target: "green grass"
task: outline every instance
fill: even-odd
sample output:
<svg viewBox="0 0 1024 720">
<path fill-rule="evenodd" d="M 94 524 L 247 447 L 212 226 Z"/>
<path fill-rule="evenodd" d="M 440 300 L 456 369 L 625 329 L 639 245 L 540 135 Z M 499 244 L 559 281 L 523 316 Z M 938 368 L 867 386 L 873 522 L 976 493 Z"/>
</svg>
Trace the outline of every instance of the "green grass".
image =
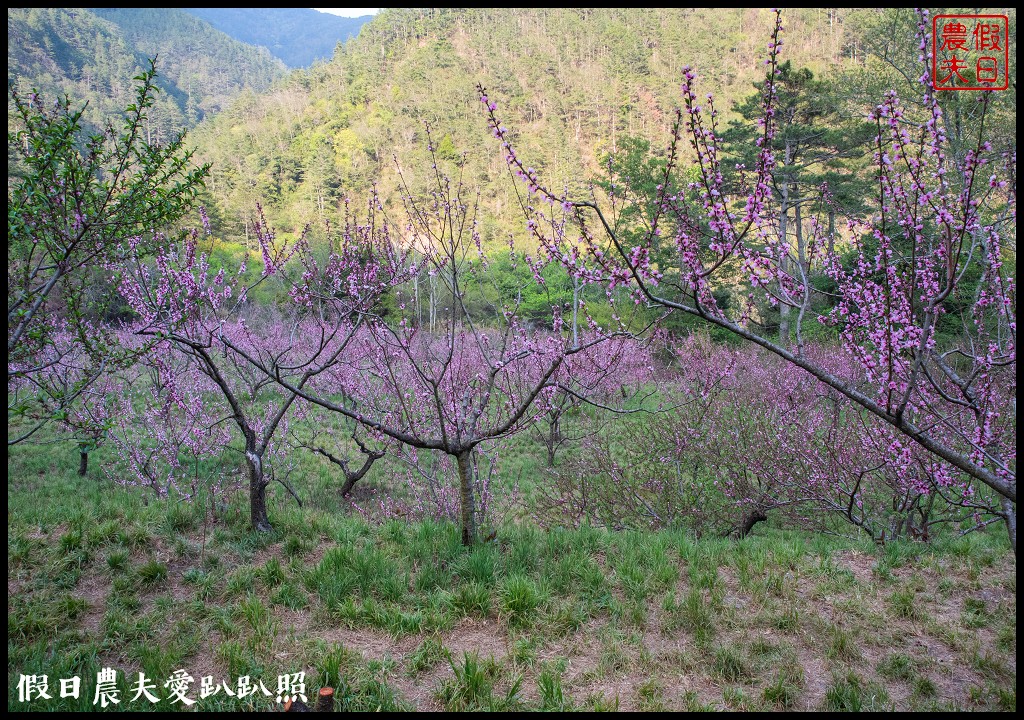
<svg viewBox="0 0 1024 720">
<path fill-rule="evenodd" d="M 524 575 L 516 574 L 505 579 L 498 588 L 498 603 L 501 616 L 507 619 L 510 626 L 515 627 L 522 627 L 530 624 L 536 620 L 538 611 L 547 598 L 547 592 L 542 584 Z"/>
<path fill-rule="evenodd" d="M 736 682 L 750 678 L 751 674 L 745 658 L 734 647 L 720 647 L 714 651 L 713 668 L 725 681 Z"/>
<path fill-rule="evenodd" d="M 451 661 L 453 676 L 442 683 L 437 691 L 437 697 L 444 709 L 451 712 L 466 711 L 486 712 L 511 711 L 522 709 L 524 704 L 520 697 L 522 677 L 517 674 L 505 680 L 501 665 L 492 658 L 483 660 L 473 653 L 464 653 L 461 662 Z"/>
<path fill-rule="evenodd" d="M 917 594 L 913 588 L 908 588 L 891 593 L 889 599 L 889 603 L 894 616 L 901 619 L 912 620 L 916 620 L 920 618 L 921 612 L 918 607 L 918 603 Z"/>
<path fill-rule="evenodd" d="M 168 572 L 168 568 L 166 564 L 154 559 L 150 559 L 138 567 L 137 572 L 142 586 L 146 588 L 152 588 L 161 584 L 167 580 Z"/>
<path fill-rule="evenodd" d="M 875 683 L 865 683 L 857 673 L 851 671 L 843 675 L 834 676 L 832 684 L 827 688 L 824 704 L 824 709 L 831 712 L 883 711 L 889 709 L 890 701 L 888 693 L 882 687 Z"/>
<path fill-rule="evenodd" d="M 833 660 L 852 662 L 860 657 L 860 650 L 852 632 L 838 625 L 834 625 L 826 631 L 827 643 L 826 656 Z"/>
<path fill-rule="evenodd" d="M 540 711 L 561 712 L 572 711 L 576 709 L 570 697 L 563 687 L 562 672 L 561 666 L 546 665 L 537 676 L 537 687 L 540 700 Z"/>
<path fill-rule="evenodd" d="M 615 532 L 593 528 L 541 530 L 526 523 L 500 525 L 496 542 L 463 549 L 457 526 L 435 521 L 370 523 L 333 501 L 299 509 L 276 487 L 268 499 L 275 531 L 264 537 L 248 530 L 244 495 L 236 495 L 214 521 L 193 506 L 119 488 L 100 476 L 79 477 L 58 462 L 58 446 L 14 448 L 9 456 L 9 710 L 90 710 L 96 674 L 105 665 L 119 669 L 124 697 L 138 669 L 162 682 L 179 667 L 233 681 L 243 674 L 261 679 L 274 691 L 278 674 L 307 670 L 307 695 L 327 684 L 336 689 L 339 710 L 372 712 L 414 709 L 401 688 L 416 686 L 421 705 L 448 710 L 791 710 L 807 707 L 811 667 L 824 668 L 825 698 L 819 710 L 1015 709 L 1015 563 L 1000 532 L 922 544 L 894 543 L 878 549 L 862 540 L 814 536 L 765 524 L 743 541 L 696 537 L 683 530 Z M 55 688 L 60 677 L 81 676 L 88 699 L 18 702 L 19 675 L 46 673 Z M 937 666 L 928 645 L 905 642 L 909 631 L 926 633 L 979 681 L 955 684 Z M 228 698 L 222 694 L 199 701 L 198 710 L 263 712 L 276 706 L 271 697 Z M 849 550 L 868 557 L 876 572 L 866 580 L 843 563 Z M 93 456 L 94 467 L 103 462 L 103 448 Z"/>
<path fill-rule="evenodd" d="M 805 684 L 804 672 L 801 666 L 793 661 L 783 663 L 772 676 L 770 681 L 764 688 L 762 696 L 765 702 L 783 710 L 790 710 L 796 705 Z"/>
<path fill-rule="evenodd" d="M 894 653 L 882 659 L 877 666 L 877 672 L 883 677 L 893 680 L 912 680 L 917 676 L 917 672 L 914 659 L 903 653 Z"/>
<path fill-rule="evenodd" d="M 441 662 L 450 659 L 450 653 L 439 636 L 428 636 L 418 645 L 409 658 L 408 666 L 410 674 L 414 675 L 431 669 Z"/>
</svg>

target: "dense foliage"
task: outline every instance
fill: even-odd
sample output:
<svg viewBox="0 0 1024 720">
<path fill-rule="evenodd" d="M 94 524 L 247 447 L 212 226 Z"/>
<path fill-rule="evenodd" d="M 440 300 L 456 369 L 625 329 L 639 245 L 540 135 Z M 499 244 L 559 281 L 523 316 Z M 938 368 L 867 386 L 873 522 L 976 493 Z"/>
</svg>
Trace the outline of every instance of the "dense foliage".
<svg viewBox="0 0 1024 720">
<path fill-rule="evenodd" d="M 753 167 L 744 167 L 739 184 L 727 184 L 714 95 L 698 100 L 695 71 L 684 67 L 683 107 L 678 111 L 662 181 L 637 234 L 624 227 L 618 208 L 631 201 L 632 188 L 611 188 L 604 198 L 576 199 L 567 191 L 553 192 L 519 156 L 512 134 L 497 116 L 497 104 L 478 88 L 506 164 L 526 189 L 522 209 L 544 256 L 588 283 L 631 288 L 635 302 L 688 314 L 774 353 L 897 430 L 888 452 L 899 455 L 906 440 L 935 456 L 924 483 L 937 489 L 961 484 L 960 472 L 1000 494 L 1005 520 L 1015 544 L 1015 277 L 1004 266 L 1004 249 L 1015 243 L 1015 151 L 993 147 L 983 128 L 992 92 L 978 95 L 979 121 L 970 146 L 959 149 L 946 130 L 948 121 L 933 87 L 927 59 L 929 15 L 921 11 L 917 34 L 921 65 L 919 106 L 909 106 L 890 90 L 868 116 L 875 124 L 876 214 L 846 221 L 853 245 L 853 264 L 844 265 L 834 246 L 834 229 L 812 218 L 804 228 L 797 204 L 795 240 L 787 233 L 790 185 L 807 160 L 796 153 L 800 145 L 790 66 L 779 63 L 783 29 L 780 12 L 770 41 Z M 817 319 L 839 329 L 839 351 L 857 359 L 866 381 L 840 372 L 807 352 L 803 323 L 818 289 L 811 279 L 824 272 L 835 282 L 835 307 Z M 756 298 L 797 312 L 794 340 L 783 322 L 777 338 L 759 328 Z M 938 321 L 958 307 L 949 300 L 966 292 L 972 300 L 956 321 L 957 333 L 939 338 Z M 723 306 L 715 291 L 730 282 L 741 287 L 747 301 Z M 684 136 L 696 154 L 693 178 L 677 171 Z M 674 261 L 666 265 L 657 251 L 667 242 L 675 248 Z"/>
</svg>

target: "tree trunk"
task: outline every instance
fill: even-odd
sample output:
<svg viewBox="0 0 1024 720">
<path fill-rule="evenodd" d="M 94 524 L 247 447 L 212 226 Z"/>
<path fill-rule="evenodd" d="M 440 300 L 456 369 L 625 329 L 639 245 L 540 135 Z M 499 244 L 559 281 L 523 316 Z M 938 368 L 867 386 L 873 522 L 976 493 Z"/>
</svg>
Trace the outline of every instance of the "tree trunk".
<svg viewBox="0 0 1024 720">
<path fill-rule="evenodd" d="M 806 249 L 804 243 L 804 237 L 802 229 L 802 205 L 799 199 L 799 184 L 794 183 L 794 194 L 798 199 L 794 207 L 795 222 L 794 222 L 797 245 L 797 261 L 801 270 L 801 278 L 809 277 L 809 265 L 806 259 Z M 803 338 L 801 322 L 805 309 L 808 305 L 810 286 L 809 281 L 804 289 L 805 295 L 802 307 L 797 320 L 795 329 L 797 353 L 798 357 L 803 357 Z"/>
<path fill-rule="evenodd" d="M 548 432 L 545 441 L 548 459 L 548 467 L 553 468 L 555 464 L 556 449 L 561 439 L 559 419 L 557 415 L 549 421 Z"/>
<path fill-rule="evenodd" d="M 472 450 L 467 450 L 459 454 L 457 458 L 461 495 L 461 508 L 462 542 L 464 546 L 470 546 L 476 543 L 478 539 L 478 531 L 476 519 L 475 498 L 475 492 L 472 461 Z"/>
<path fill-rule="evenodd" d="M 334 689 L 330 687 L 325 687 L 320 689 L 314 709 L 314 712 L 333 712 L 335 709 L 334 694 Z"/>
<path fill-rule="evenodd" d="M 383 457 L 385 453 L 376 451 L 367 451 L 366 447 L 360 447 L 367 456 L 362 466 L 354 472 L 350 470 L 344 465 L 342 465 L 346 480 L 342 488 L 341 493 L 343 497 L 347 497 L 352 491 L 357 482 L 361 480 L 367 473 L 375 461 Z"/>
<path fill-rule="evenodd" d="M 788 179 L 784 175 L 781 186 L 781 198 L 779 220 L 779 228 L 782 257 L 780 258 L 781 270 L 785 273 L 788 269 L 788 231 L 789 189 Z M 790 306 L 780 300 L 779 310 L 780 314 L 780 324 L 779 329 L 780 345 L 788 349 L 790 345 Z M 787 143 L 785 158 L 788 165 L 790 151 Z M 784 295 L 785 291 L 780 282 L 779 292 L 780 298 Z"/>
<path fill-rule="evenodd" d="M 273 529 L 269 521 L 266 506 L 266 488 L 268 484 L 265 475 L 261 457 L 253 450 L 246 450 L 245 454 L 249 485 L 251 521 L 252 529 L 259 532 L 269 532 Z"/>
<path fill-rule="evenodd" d="M 1016 556 L 1016 520 L 1015 503 L 1004 497 L 1001 500 L 1001 502 L 1004 513 L 1004 517 L 1007 527 L 1011 548 Z"/>
<path fill-rule="evenodd" d="M 573 277 L 573 297 L 572 320 L 572 339 L 573 347 L 578 347 L 578 313 L 579 299 L 580 281 L 578 277 Z"/>
<path fill-rule="evenodd" d="M 428 306 L 428 316 L 430 333 L 433 333 L 435 328 L 436 314 L 437 310 L 436 299 L 436 276 L 430 276 L 428 282 L 429 295 Z"/>
<path fill-rule="evenodd" d="M 768 520 L 766 515 L 761 509 L 755 509 L 746 515 L 741 521 L 736 531 L 737 537 L 741 539 L 746 537 L 757 523 Z"/>
<path fill-rule="evenodd" d="M 360 478 L 350 477 L 346 476 L 346 479 L 341 489 L 340 493 L 343 497 L 347 497 L 352 491 Z"/>
<path fill-rule="evenodd" d="M 830 257 L 834 254 L 835 228 L 835 210 L 830 207 L 828 213 L 828 229 L 827 250 Z"/>
<path fill-rule="evenodd" d="M 779 336 L 781 345 L 787 349 L 791 349 L 790 334 L 790 319 L 791 307 L 781 301 L 779 307 L 780 315 Z M 785 259 L 782 265 L 786 265 Z"/>
<path fill-rule="evenodd" d="M 88 466 L 88 450 L 80 450 L 80 462 L 78 470 L 78 475 L 83 477 L 86 475 Z"/>
<path fill-rule="evenodd" d="M 414 310 L 416 318 L 416 327 L 419 328 L 422 326 L 422 318 L 420 297 L 419 290 L 419 273 L 417 272 L 413 277 Z"/>
<path fill-rule="evenodd" d="M 351 470 L 346 460 L 337 457 L 322 447 L 316 446 L 306 446 L 313 451 L 321 455 L 342 470 L 345 480 L 340 492 L 343 497 L 349 496 L 355 486 L 367 473 L 375 461 L 384 457 L 385 453 L 381 451 L 370 450 L 353 434 L 353 438 L 358 445 L 361 452 L 367 456 L 362 466 L 355 471 Z"/>
</svg>

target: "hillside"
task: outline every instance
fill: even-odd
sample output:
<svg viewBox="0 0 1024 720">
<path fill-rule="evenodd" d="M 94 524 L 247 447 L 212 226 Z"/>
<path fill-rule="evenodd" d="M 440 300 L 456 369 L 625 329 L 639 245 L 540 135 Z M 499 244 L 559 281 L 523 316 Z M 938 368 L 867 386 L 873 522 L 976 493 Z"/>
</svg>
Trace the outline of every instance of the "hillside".
<svg viewBox="0 0 1024 720">
<path fill-rule="evenodd" d="M 323 13 L 307 8 L 184 8 L 185 11 L 208 22 L 214 27 L 242 42 L 263 47 L 291 68 L 308 67 L 318 60 L 331 59 L 336 45 L 356 36 L 362 27 L 372 16 L 348 18 Z"/>
<path fill-rule="evenodd" d="M 664 149 L 679 96 L 679 68 L 686 63 L 698 69 L 701 93 L 713 91 L 726 121 L 733 103 L 753 93 L 769 31 L 769 11 L 747 10 L 622 9 L 618 10 L 529 9 L 436 10 L 389 9 L 377 16 L 328 63 L 297 73 L 265 96 L 248 96 L 196 135 L 203 159 L 214 162 L 211 202 L 230 218 L 240 218 L 260 198 L 283 229 L 297 229 L 310 220 L 333 216 L 343 194 L 362 196 L 373 181 L 384 195 L 394 197 L 397 184 L 393 158 L 397 158 L 415 186 L 416 169 L 429 168 L 423 123 L 431 123 L 440 159 L 454 162 L 467 152 L 463 176 L 483 192 L 485 241 L 501 237 L 509 227 L 510 188 L 498 182 L 507 174 L 488 130 L 475 87 L 478 82 L 487 88 L 519 143 L 519 149 L 554 187 L 582 188 L 600 166 L 601 158 L 632 136 Z M 858 50 L 840 12 L 794 11 L 787 14 L 787 59 L 824 77 L 854 66 Z"/>
<path fill-rule="evenodd" d="M 496 240 L 518 226 L 504 166 L 478 101 L 477 82 L 487 88 L 519 149 L 551 187 L 583 191 L 603 170 L 605 157 L 635 139 L 663 156 L 680 96 L 680 69 L 687 64 L 696 70 L 698 98 L 713 92 L 721 129 L 737 116 L 736 106 L 756 92 L 753 84 L 762 78 L 771 12 L 753 9 L 386 9 L 366 24 L 357 38 L 338 49 L 332 61 L 295 74 L 268 94 L 248 97 L 204 129 L 199 142 L 203 158 L 214 163 L 211 204 L 234 223 L 250 214 L 254 200 L 262 200 L 281 229 L 296 230 L 312 220 L 336 219 L 339 200 L 346 195 L 364 197 L 372 183 L 387 198 L 397 198 L 396 158 L 415 189 L 417 170 L 430 169 L 424 123 L 431 124 L 439 159 L 460 162 L 463 176 L 482 196 L 482 230 L 486 240 Z M 837 117 L 863 119 L 889 86 L 916 103 L 916 22 L 911 11 L 874 9 L 792 10 L 784 11 L 784 59 L 820 80 Z M 993 97 L 995 135 L 1009 141 L 1015 134 L 1015 90 Z M 976 106 L 970 93 L 947 93 L 941 99 L 952 116 L 968 118 Z M 1015 36 L 1015 11 L 1009 10 L 1011 45 Z"/>
<path fill-rule="evenodd" d="M 263 91 L 286 72 L 282 64 L 265 50 L 243 44 L 212 28 L 208 23 L 175 9 L 123 9 L 13 8 L 8 10 L 8 81 L 26 89 L 34 86 L 46 95 L 67 94 L 78 104 L 89 103 L 85 119 L 93 128 L 123 109 L 131 94 L 134 76 L 145 66 L 147 57 L 158 56 L 159 85 L 163 91 L 151 116 L 154 133 L 159 134 L 193 126 L 203 118 L 219 111 L 244 88 Z"/>
</svg>

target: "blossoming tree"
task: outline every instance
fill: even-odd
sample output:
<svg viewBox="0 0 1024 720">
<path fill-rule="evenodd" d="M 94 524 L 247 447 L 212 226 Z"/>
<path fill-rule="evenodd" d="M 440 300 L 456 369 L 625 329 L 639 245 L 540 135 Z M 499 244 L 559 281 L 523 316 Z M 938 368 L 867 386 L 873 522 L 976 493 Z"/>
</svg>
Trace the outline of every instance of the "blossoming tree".
<svg viewBox="0 0 1024 720">
<path fill-rule="evenodd" d="M 138 86 L 120 127 L 110 122 L 101 134 L 84 137 L 81 110 L 74 110 L 68 98 L 48 104 L 34 91 L 27 95 L 11 90 L 13 131 L 9 131 L 8 259 L 8 390 L 18 390 L 16 399 L 9 402 L 9 445 L 28 439 L 52 418 L 65 419 L 86 389 L 114 365 L 131 363 L 135 356 L 125 353 L 105 321 L 117 314 L 115 286 L 107 279 L 134 255 L 152 250 L 156 232 L 166 231 L 188 213 L 208 171 L 208 166 L 192 167 L 192 152 L 185 149 L 182 135 L 163 145 L 146 141 L 145 127 L 157 90 L 155 62 L 136 79 Z M 47 371 L 67 352 L 75 353 L 73 382 L 64 382 L 69 377 Z"/>
<path fill-rule="evenodd" d="M 280 242 L 259 210 L 254 230 L 261 252 L 261 269 L 255 280 L 246 280 L 246 260 L 233 272 L 212 269 L 209 252 L 203 252 L 204 236 L 197 230 L 161 251 L 153 264 L 137 261 L 124 273 L 119 290 L 138 317 L 131 330 L 139 337 L 158 339 L 154 351 L 184 355 L 194 369 L 206 375 L 211 392 L 205 393 L 202 401 L 220 409 L 220 416 L 235 425 L 240 435 L 248 483 L 252 527 L 259 531 L 271 531 L 266 505 L 266 487 L 276 478 L 298 499 L 282 474 L 275 474 L 267 464 L 271 457 L 286 462 L 285 441 L 289 414 L 303 389 L 316 375 L 348 351 L 360 323 L 347 321 L 370 308 L 400 275 L 390 246 L 371 244 L 372 233 L 348 232 L 341 251 L 332 255 L 327 265 L 343 274 L 350 293 L 335 287 L 336 309 L 344 318 L 328 330 L 323 323 L 273 314 L 263 319 L 254 313 L 247 299 L 255 287 L 281 272 L 291 259 L 298 257 L 310 273 L 316 262 L 303 234 L 295 243 Z M 272 378 L 259 369 L 271 365 L 277 374 Z"/>
<path fill-rule="evenodd" d="M 692 68 L 683 69 L 682 100 L 668 150 L 668 165 L 640 232 L 625 232 L 616 210 L 630 200 L 629 188 L 613 188 L 606 198 L 572 199 L 548 189 L 518 155 L 492 101 L 481 87 L 481 97 L 509 168 L 527 188 L 526 223 L 546 255 L 589 283 L 629 287 L 638 301 L 697 317 L 769 351 L 816 378 L 929 454 L 928 480 L 937 489 L 963 476 L 989 487 L 1002 497 L 1004 515 L 1015 547 L 1015 282 L 1004 266 L 1008 243 L 1012 249 L 1015 218 L 1015 150 L 995 150 L 985 139 L 985 110 L 992 99 L 987 91 L 977 95 L 981 109 L 973 145 L 959 156 L 948 152 L 943 110 L 931 84 L 927 14 L 920 18 L 922 115 L 890 91 L 869 114 L 875 125 L 875 208 L 871 217 L 851 220 L 845 231 L 853 259 L 845 265 L 830 247 L 821 223 L 808 219 L 808 239 L 798 254 L 781 234 L 771 184 L 782 162 L 773 152 L 782 22 L 778 11 L 767 58 L 756 166 L 745 171 L 739 192 L 725 180 L 724 152 L 712 95 L 699 102 Z M 811 313 L 812 269 L 829 273 L 838 287 L 834 311 L 819 319 L 837 328 L 843 350 L 859 362 L 865 382 L 841 376 L 805 351 L 804 327 Z M 756 324 L 756 299 L 795 309 L 794 345 L 768 335 Z M 719 305 L 714 293 L 732 272 L 745 279 L 747 301 L 728 308 Z M 697 180 L 681 180 L 682 138 L 688 138 Z M 657 262 L 651 249 L 668 241 L 675 245 L 677 268 Z"/>
<path fill-rule="evenodd" d="M 436 313 L 434 333 L 418 325 L 410 293 L 392 282 L 393 294 L 389 303 L 351 305 L 379 280 L 357 252 L 333 257 L 324 264 L 308 258 L 304 274 L 291 293 L 320 337 L 346 336 L 350 342 L 344 353 L 316 352 L 303 372 L 312 379 L 305 386 L 288 377 L 289 365 L 275 357 L 260 357 L 228 340 L 224 342 L 288 391 L 324 409 L 340 414 L 426 458 L 431 450 L 446 455 L 457 470 L 463 543 L 477 542 L 481 520 L 476 453 L 481 446 L 523 431 L 547 413 L 558 390 L 582 396 L 601 385 L 600 378 L 614 372 L 616 354 L 597 353 L 603 343 L 632 343 L 630 334 L 621 328 L 603 329 L 591 320 L 586 331 L 573 336 L 563 320 L 564 306 L 552 306 L 553 327 L 542 330 L 532 328 L 519 316 L 523 292 L 496 287 L 495 278 L 484 273 L 489 261 L 476 226 L 475 206 L 463 184 L 444 175 L 434 162 L 433 189 L 417 198 L 406 186 L 404 228 L 387 219 L 382 206 L 372 204 L 367 222 L 349 226 L 342 236 L 342 248 L 349 247 L 356 232 L 393 259 L 387 278 L 398 279 L 403 262 L 407 279 L 425 272 L 443 286 L 445 299 Z M 517 250 L 510 239 L 511 261 L 531 267 L 526 282 L 542 284 L 543 260 Z"/>
</svg>

